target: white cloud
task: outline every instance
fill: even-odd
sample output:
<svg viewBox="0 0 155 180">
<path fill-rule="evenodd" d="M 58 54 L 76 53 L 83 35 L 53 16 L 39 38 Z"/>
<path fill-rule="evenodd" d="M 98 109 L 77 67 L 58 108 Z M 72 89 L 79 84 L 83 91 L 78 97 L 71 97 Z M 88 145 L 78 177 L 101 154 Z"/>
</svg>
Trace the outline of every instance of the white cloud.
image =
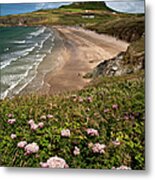
<svg viewBox="0 0 155 180">
<path fill-rule="evenodd" d="M 35 8 L 35 10 L 44 9 L 56 8 L 62 5 L 64 5 L 67 4 L 65 5 L 70 4 L 70 2 L 66 3 L 61 2 L 63 3 L 59 2 L 46 2 L 44 3 L 38 3 L 34 4 Z"/>
<path fill-rule="evenodd" d="M 142 0 L 139 0 L 135 1 L 129 1 L 131 2 L 127 1 L 121 2 L 117 1 L 119 2 L 113 2 L 115 1 L 111 2 L 106 2 L 107 6 L 111 7 L 112 8 L 117 11 L 123 12 L 134 13 L 144 13 L 144 1 Z"/>
</svg>

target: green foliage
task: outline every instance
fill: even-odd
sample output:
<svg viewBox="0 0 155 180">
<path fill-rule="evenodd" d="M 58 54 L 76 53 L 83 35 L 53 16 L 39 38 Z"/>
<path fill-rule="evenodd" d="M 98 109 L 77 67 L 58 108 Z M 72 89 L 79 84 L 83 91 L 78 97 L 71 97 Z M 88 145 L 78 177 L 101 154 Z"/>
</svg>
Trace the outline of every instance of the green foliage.
<svg viewBox="0 0 155 180">
<path fill-rule="evenodd" d="M 129 166 L 133 169 L 144 169 L 144 102 L 144 87 L 143 74 L 137 74 L 120 77 L 104 77 L 96 80 L 91 85 L 80 91 L 64 94 L 57 96 L 40 96 L 34 95 L 17 97 L 17 96 L 12 99 L 6 98 L 0 102 L 0 152 L 1 156 L 0 161 L 0 166 L 29 167 L 39 167 L 39 162 L 45 162 L 50 157 L 57 155 L 65 159 L 70 168 L 89 168 L 110 169 L 114 166 L 117 167 L 123 165 Z M 36 142 L 39 146 L 39 151 L 37 155 L 33 154 L 28 156 L 24 156 L 24 150 L 17 147 L 18 141 L 26 141 L 29 143 Z M 92 150 L 88 145 L 90 143 L 96 143 L 98 142 L 106 145 L 105 152 L 104 154 L 94 154 Z M 28 124 L 29 119 L 33 119 L 35 123 L 44 122 L 44 127 L 35 131 L 31 130 Z M 100 136 L 91 137 L 87 135 L 86 130 L 88 128 L 93 128 L 98 130 Z M 61 129 L 70 129 L 71 135 L 69 138 L 61 136 Z M 13 116 L 16 120 L 15 124 L 11 125 L 7 123 L 8 118 L 8 114 L 13 114 Z M 80 150 L 80 155 L 76 156 L 72 153 L 76 145 Z M 52 114 L 54 118 L 46 119 L 41 119 L 40 116 Z M 9 136 L 13 133 L 16 134 L 18 138 L 13 139 Z M 112 143 L 117 139 L 120 143 L 120 145 L 116 146 Z M 87 101 L 90 96 L 92 101 Z M 116 108 L 112 107 L 117 104 Z"/>
</svg>

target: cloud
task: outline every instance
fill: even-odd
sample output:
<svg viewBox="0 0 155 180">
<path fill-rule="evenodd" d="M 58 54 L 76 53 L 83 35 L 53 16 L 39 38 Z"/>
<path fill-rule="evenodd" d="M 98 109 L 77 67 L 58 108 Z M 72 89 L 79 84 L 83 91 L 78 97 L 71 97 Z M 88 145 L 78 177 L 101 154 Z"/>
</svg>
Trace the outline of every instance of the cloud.
<svg viewBox="0 0 155 180">
<path fill-rule="evenodd" d="M 113 9 L 117 11 L 131 13 L 144 13 L 144 5 L 145 7 L 144 2 L 143 0 L 139 0 L 135 1 L 131 1 L 117 2 L 112 1 L 114 2 L 106 2 L 107 6 L 108 6 Z"/>
<path fill-rule="evenodd" d="M 44 2 L 46 3 L 38 3 L 34 4 L 35 6 L 35 10 L 44 9 L 58 8 L 59 7 L 62 5 L 66 5 L 71 3 L 69 2 L 64 3 L 58 2 L 48 2 L 50 3 Z"/>
</svg>

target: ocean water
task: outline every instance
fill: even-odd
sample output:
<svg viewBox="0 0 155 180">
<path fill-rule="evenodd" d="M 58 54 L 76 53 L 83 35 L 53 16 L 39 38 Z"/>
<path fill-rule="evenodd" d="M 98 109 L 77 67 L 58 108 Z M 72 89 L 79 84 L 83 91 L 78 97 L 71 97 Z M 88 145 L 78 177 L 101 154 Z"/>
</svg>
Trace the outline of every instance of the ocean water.
<svg viewBox="0 0 155 180">
<path fill-rule="evenodd" d="M 54 34 L 52 30 L 52 29 L 42 26 L 44 27 L 1 27 L 0 30 L 0 89 L 0 98 L 2 99 L 6 97 L 7 96 L 13 96 L 19 93 L 27 84 L 31 82 L 36 75 L 37 73 L 37 68 L 38 66 L 49 53 L 51 53 L 52 49 L 54 45 Z"/>
</svg>

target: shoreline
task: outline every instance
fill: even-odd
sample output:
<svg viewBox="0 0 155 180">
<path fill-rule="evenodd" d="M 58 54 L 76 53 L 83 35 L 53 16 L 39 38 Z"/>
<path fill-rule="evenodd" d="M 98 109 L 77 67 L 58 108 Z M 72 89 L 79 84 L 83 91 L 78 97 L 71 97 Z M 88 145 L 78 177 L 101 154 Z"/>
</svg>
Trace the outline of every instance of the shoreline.
<svg viewBox="0 0 155 180">
<path fill-rule="evenodd" d="M 90 71 L 100 63 L 115 56 L 122 51 L 126 50 L 129 44 L 126 42 L 122 41 L 110 36 L 102 34 L 98 34 L 94 32 L 89 30 L 85 30 L 81 28 L 69 27 L 59 26 L 50 27 L 54 30 L 55 38 L 55 44 L 53 48 L 51 53 L 39 64 L 37 71 L 38 71 L 36 76 L 19 94 L 19 95 L 35 93 L 42 95 L 49 95 L 61 93 L 76 90 L 80 90 L 89 83 L 92 79 L 84 79 L 83 76 Z"/>
</svg>

